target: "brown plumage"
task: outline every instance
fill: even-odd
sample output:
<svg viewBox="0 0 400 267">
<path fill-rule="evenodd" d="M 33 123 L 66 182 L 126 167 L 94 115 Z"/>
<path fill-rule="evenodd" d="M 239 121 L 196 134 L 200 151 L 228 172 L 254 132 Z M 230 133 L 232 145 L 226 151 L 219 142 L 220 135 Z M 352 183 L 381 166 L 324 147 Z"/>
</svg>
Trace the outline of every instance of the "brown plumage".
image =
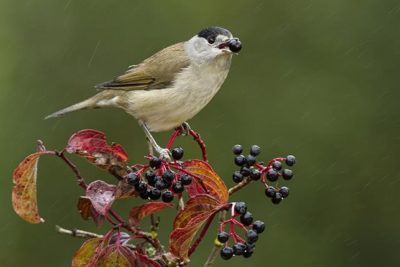
<svg viewBox="0 0 400 267">
<path fill-rule="evenodd" d="M 189 67 L 190 61 L 185 51 L 183 41 L 163 49 L 145 60 L 141 64 L 131 66 L 125 73 L 117 77 L 113 80 L 97 85 L 96 88 L 102 90 L 108 89 L 119 90 L 142 90 L 161 89 L 170 86 L 176 75 L 178 73 L 184 68 Z M 170 57 L 172 53 L 175 57 Z"/>
</svg>

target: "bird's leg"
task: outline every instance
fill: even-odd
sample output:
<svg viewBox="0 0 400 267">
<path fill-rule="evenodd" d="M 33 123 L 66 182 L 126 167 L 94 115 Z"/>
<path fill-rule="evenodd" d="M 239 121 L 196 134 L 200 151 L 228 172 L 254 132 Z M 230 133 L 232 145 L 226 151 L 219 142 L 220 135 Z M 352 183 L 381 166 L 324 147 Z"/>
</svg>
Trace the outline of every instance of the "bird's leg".
<svg viewBox="0 0 400 267">
<path fill-rule="evenodd" d="M 160 158 L 170 161 L 170 151 L 167 149 L 160 147 L 155 140 L 150 131 L 147 127 L 145 123 L 140 121 L 139 123 L 142 127 L 146 136 L 146 138 L 149 144 L 160 156 Z"/>
</svg>

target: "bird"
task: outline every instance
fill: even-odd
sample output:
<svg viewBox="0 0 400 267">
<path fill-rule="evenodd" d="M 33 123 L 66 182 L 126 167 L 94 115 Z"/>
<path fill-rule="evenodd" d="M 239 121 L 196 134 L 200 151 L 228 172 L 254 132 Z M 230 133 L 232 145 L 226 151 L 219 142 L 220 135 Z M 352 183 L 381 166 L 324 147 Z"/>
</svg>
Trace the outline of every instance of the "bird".
<svg viewBox="0 0 400 267">
<path fill-rule="evenodd" d="M 243 48 L 239 38 L 235 38 L 230 31 L 222 27 L 212 26 L 203 29 L 188 40 L 171 45 L 163 49 L 136 65 L 129 66 L 125 73 L 109 81 L 94 86 L 100 92 L 85 100 L 48 115 L 45 119 L 60 117 L 68 113 L 79 110 L 112 107 L 120 108 L 137 119 L 152 147 L 161 155 L 168 157 L 168 151 L 160 147 L 152 136 L 151 132 L 167 131 L 182 125 L 188 126 L 187 121 L 193 117 L 209 103 L 222 86 L 229 72 L 233 54 L 237 54 Z"/>
</svg>

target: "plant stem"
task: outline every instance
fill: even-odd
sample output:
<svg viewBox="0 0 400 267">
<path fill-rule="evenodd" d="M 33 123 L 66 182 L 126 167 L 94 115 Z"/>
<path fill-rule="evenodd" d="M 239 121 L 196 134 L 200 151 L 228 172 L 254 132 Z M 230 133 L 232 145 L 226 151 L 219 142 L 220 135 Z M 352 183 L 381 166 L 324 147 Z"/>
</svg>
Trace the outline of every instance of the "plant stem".
<svg viewBox="0 0 400 267">
<path fill-rule="evenodd" d="M 170 150 L 177 137 L 182 134 L 182 131 L 181 127 L 176 128 L 175 130 L 171 136 L 166 146 L 166 148 Z"/>
<path fill-rule="evenodd" d="M 74 163 L 73 163 L 65 156 L 64 151 L 58 152 L 59 151 L 54 151 L 55 155 L 62 159 L 71 169 L 75 174 L 77 178 L 79 186 L 86 190 L 87 188 L 87 184 L 84 179 L 81 175 L 80 172 Z"/>
<path fill-rule="evenodd" d="M 202 156 L 204 161 L 208 162 L 208 158 L 206 149 L 206 145 L 204 141 L 203 141 L 198 133 L 191 129 L 189 129 L 189 133 L 194 139 L 198 144 L 200 147 L 202 152 Z"/>
<path fill-rule="evenodd" d="M 87 238 L 102 238 L 103 236 L 104 235 L 97 234 L 95 233 L 82 230 L 76 229 L 69 230 L 56 225 L 56 230 L 58 233 L 70 235 L 74 237 Z"/>
<path fill-rule="evenodd" d="M 205 262 L 204 267 L 209 267 L 213 266 L 214 262 L 218 255 L 219 249 L 220 251 L 220 247 L 218 247 L 214 245 L 212 250 L 207 259 L 206 264 Z"/>
<path fill-rule="evenodd" d="M 228 190 L 229 194 L 230 195 L 231 195 L 238 191 L 247 185 L 252 181 L 251 178 L 245 178 L 243 181 L 236 185 L 232 187 Z"/>
<path fill-rule="evenodd" d="M 209 267 L 213 266 L 214 262 L 218 255 L 219 250 L 220 252 L 221 247 L 217 246 L 214 245 L 212 250 L 209 255 L 206 262 L 205 261 L 204 267 Z M 221 223 L 222 222 L 225 221 L 227 211 L 225 210 L 221 212 L 220 215 L 219 219 Z"/>
</svg>

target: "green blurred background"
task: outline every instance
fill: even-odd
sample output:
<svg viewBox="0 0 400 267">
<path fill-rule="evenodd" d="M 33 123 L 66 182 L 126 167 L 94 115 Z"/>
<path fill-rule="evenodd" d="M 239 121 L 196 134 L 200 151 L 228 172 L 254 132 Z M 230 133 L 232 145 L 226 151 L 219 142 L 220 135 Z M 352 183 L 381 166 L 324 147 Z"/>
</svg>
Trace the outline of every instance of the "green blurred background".
<svg viewBox="0 0 400 267">
<path fill-rule="evenodd" d="M 40 163 L 38 187 L 40 213 L 47 223 L 39 225 L 28 225 L 13 212 L 11 205 L 12 169 L 28 154 L 35 151 L 35 141 L 41 138 L 49 148 L 62 148 L 72 133 L 84 128 L 94 128 L 105 132 L 110 140 L 121 143 L 128 151 L 132 162 L 142 162 L 146 149 L 143 133 L 134 120 L 120 110 L 97 110 L 75 113 L 61 119 L 43 121 L 43 116 L 96 93 L 91 86 L 111 78 L 160 49 L 172 43 L 188 39 L 202 28 L 212 25 L 224 26 L 240 38 L 244 46 L 239 56 L 235 57 L 227 80 L 215 98 L 191 123 L 207 142 L 211 163 L 230 186 L 233 169 L 231 146 L 239 142 L 247 147 L 255 143 L 263 148 L 262 158 L 266 160 L 279 155 L 296 154 L 295 179 L 288 184 L 292 195 L 278 206 L 273 206 L 265 196 L 261 185 L 255 184 L 235 196 L 234 200 L 245 200 L 255 217 L 267 221 L 268 229 L 257 244 L 257 251 L 250 260 L 235 258 L 227 262 L 217 259 L 216 266 L 400 266 L 399 188 L 400 180 L 398 169 L 399 129 L 400 3 L 392 0 L 336 1 L 307 0 L 271 1 L 254 0 L 240 1 L 152 1 L 1 0 L 0 5 L 0 120 L 1 124 L 0 235 L 0 266 L 69 266 L 73 253 L 79 248 L 81 240 L 57 234 L 53 229 L 56 224 L 69 228 L 78 228 L 103 233 L 105 228 L 96 229 L 91 222 L 82 221 L 76 209 L 76 202 L 82 191 L 76 186 L 73 174 L 60 160 L 44 156 Z M 202 266 L 211 248 L 216 230 L 212 230 L 193 258 L 191 266 Z M 86 178 L 114 181 L 112 177 L 79 159 L 74 158 Z M 179 143 L 190 157 L 199 157 L 197 148 L 190 138 L 180 138 Z M 162 212 L 161 236 L 165 243 L 171 227 L 171 214 Z M 129 200 L 120 202 L 118 209 L 124 211 L 142 201 Z M 155 136 L 162 143 L 168 139 L 168 133 L 160 133 Z"/>
</svg>

